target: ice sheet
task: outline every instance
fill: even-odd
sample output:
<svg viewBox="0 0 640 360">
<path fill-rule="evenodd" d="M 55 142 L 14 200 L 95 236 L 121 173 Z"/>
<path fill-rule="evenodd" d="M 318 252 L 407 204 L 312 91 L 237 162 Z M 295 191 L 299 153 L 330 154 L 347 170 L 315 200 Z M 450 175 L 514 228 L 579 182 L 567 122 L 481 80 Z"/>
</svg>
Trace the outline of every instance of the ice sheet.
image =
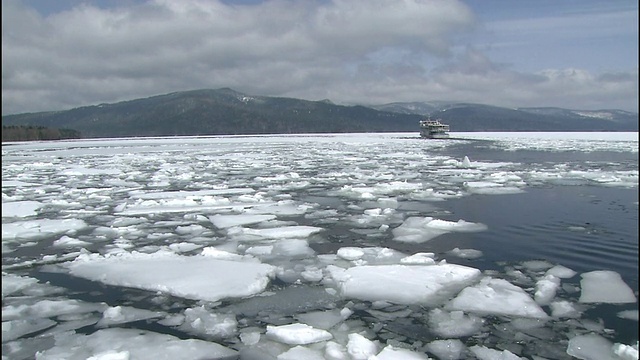
<svg viewBox="0 0 640 360">
<path fill-rule="evenodd" d="M 41 208 L 44 204 L 40 202 L 36 201 L 16 201 L 12 202 L 2 202 L 2 217 L 16 217 L 20 218 L 37 215 L 37 210 Z"/>
<path fill-rule="evenodd" d="M 185 256 L 177 255 L 171 252 L 159 252 L 154 254 L 134 253 L 122 253 L 109 256 L 101 256 L 96 254 L 79 256 L 75 261 L 65 265 L 72 275 L 81 277 L 111 285 L 131 287 L 153 291 L 165 292 L 175 296 L 198 300 L 216 301 L 221 299 L 243 297 L 254 295 L 263 291 L 275 275 L 275 267 L 263 263 L 220 260 L 198 255 L 194 256 Z"/>
<path fill-rule="evenodd" d="M 272 326 L 268 325 L 266 329 L 266 336 L 276 341 L 292 345 L 300 345 L 314 343 L 332 339 L 333 337 L 328 331 L 321 329 L 317 329 L 305 324 L 299 323 L 277 326 Z"/>
<path fill-rule="evenodd" d="M 453 264 L 442 264 L 438 265 L 421 266 L 417 265 L 413 266 L 401 265 L 358 266 L 347 269 L 342 269 L 331 265 L 328 269 L 342 296 L 349 298 L 371 301 L 387 301 L 399 304 L 413 304 L 434 305 L 455 294 L 463 288 L 477 280 L 481 275 L 479 269 Z"/>
<path fill-rule="evenodd" d="M 618 273 L 613 271 L 601 270 L 603 271 L 594 271 L 581 274 L 581 284 L 582 290 L 579 302 L 584 303 L 633 303 L 637 301 L 636 297 L 630 287 L 626 284 Z"/>
<path fill-rule="evenodd" d="M 521 288 L 512 284 L 505 280 L 486 277 L 481 280 L 479 284 L 463 289 L 457 297 L 453 299 L 447 304 L 447 308 L 453 310 L 459 310 L 481 314 L 489 314 L 510 316 L 540 318 L 545 320 L 548 316 L 540 306 Z"/>
<path fill-rule="evenodd" d="M 142 359 L 175 360 L 179 359 L 204 360 L 223 359 L 227 360 L 236 359 L 238 355 L 236 351 L 213 342 L 192 339 L 182 340 L 173 336 L 155 333 L 143 330 L 115 328 L 100 330 L 88 335 L 66 333 L 56 336 L 54 347 L 39 353 L 36 358 L 40 360 L 57 360 L 61 359 L 70 360 L 103 359 Z"/>
</svg>

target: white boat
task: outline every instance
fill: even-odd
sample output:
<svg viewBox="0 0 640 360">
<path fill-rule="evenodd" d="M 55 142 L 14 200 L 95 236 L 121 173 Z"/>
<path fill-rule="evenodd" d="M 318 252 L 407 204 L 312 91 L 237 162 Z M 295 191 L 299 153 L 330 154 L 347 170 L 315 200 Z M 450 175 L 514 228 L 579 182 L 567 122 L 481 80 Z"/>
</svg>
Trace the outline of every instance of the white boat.
<svg viewBox="0 0 640 360">
<path fill-rule="evenodd" d="M 439 119 L 433 120 L 429 118 L 428 119 L 420 121 L 420 136 L 423 138 L 436 139 L 440 139 L 449 138 L 449 125 L 441 123 Z"/>
</svg>

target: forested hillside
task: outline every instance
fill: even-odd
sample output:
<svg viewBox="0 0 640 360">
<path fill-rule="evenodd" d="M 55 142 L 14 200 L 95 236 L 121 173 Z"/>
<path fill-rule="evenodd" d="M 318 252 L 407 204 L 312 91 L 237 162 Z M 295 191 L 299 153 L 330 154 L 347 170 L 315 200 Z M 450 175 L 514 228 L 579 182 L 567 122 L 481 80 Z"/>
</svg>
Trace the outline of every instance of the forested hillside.
<svg viewBox="0 0 640 360">
<path fill-rule="evenodd" d="M 76 139 L 81 137 L 81 135 L 78 131 L 69 129 L 61 129 L 49 128 L 41 126 L 18 126 L 13 125 L 9 126 L 2 126 L 2 142 L 15 141 L 51 140 L 72 139 Z"/>
<path fill-rule="evenodd" d="M 540 108 L 512 109 L 486 105 L 439 102 L 435 103 L 397 103 L 375 107 L 336 105 L 329 101 L 311 101 L 291 98 L 252 96 L 225 88 L 214 90 L 210 89 L 179 92 L 122 102 L 82 107 L 63 111 L 7 115 L 2 117 L 3 126 L 16 125 L 54 129 L 73 129 L 87 138 L 108 137 L 207 135 L 323 133 L 366 132 L 419 132 L 418 122 L 427 115 L 441 119 L 450 126 L 452 132 L 476 131 L 638 131 L 638 115 L 620 111 L 603 111 L 595 112 Z M 79 135 L 60 133 L 61 138 Z M 27 132 L 32 137 L 36 136 L 33 129 Z"/>
</svg>

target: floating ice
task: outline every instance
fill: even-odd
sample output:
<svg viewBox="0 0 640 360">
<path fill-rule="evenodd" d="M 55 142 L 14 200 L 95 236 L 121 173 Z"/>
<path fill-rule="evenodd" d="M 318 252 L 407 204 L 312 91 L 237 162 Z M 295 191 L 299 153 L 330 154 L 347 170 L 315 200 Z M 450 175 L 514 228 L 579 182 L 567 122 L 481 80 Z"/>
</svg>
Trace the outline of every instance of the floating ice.
<svg viewBox="0 0 640 360">
<path fill-rule="evenodd" d="M 413 304 L 434 305 L 454 294 L 478 279 L 481 275 L 478 269 L 452 264 L 442 264 L 425 266 L 415 265 L 371 265 L 353 267 L 346 270 L 332 265 L 327 268 L 339 291 L 343 297 L 371 301 L 387 301 L 399 304 Z"/>
<path fill-rule="evenodd" d="M 538 272 L 543 271 L 549 269 L 553 267 L 553 264 L 545 260 L 530 260 L 528 261 L 524 261 L 520 264 L 529 271 L 534 272 Z"/>
<path fill-rule="evenodd" d="M 91 244 L 90 242 L 84 241 L 64 235 L 59 239 L 54 241 L 53 246 L 58 247 L 70 248 L 77 247 L 83 248 Z"/>
<path fill-rule="evenodd" d="M 471 162 L 468 156 L 464 156 L 463 160 L 462 161 L 459 165 L 459 167 L 468 168 L 472 167 L 471 166 Z"/>
<path fill-rule="evenodd" d="M 560 300 L 558 301 L 554 301 L 549 304 L 552 311 L 552 316 L 558 318 L 576 318 L 580 317 L 581 313 L 575 306 L 574 304 L 568 301 L 564 300 Z"/>
<path fill-rule="evenodd" d="M 327 341 L 325 348 L 325 359 L 330 360 L 350 360 L 350 357 L 347 352 L 346 347 L 334 341 Z"/>
<path fill-rule="evenodd" d="M 518 356 L 507 350 L 503 350 L 501 351 L 484 347 L 485 346 L 474 345 L 468 349 L 480 360 L 522 360 L 525 359 Z"/>
<path fill-rule="evenodd" d="M 278 355 L 277 358 L 279 360 L 299 360 L 303 359 L 308 360 L 325 360 L 325 359 L 321 351 L 312 349 L 299 345 L 298 345 Z"/>
<path fill-rule="evenodd" d="M 31 305 L 24 304 L 3 306 L 2 311 L 2 321 L 6 321 L 30 318 L 44 318 L 55 317 L 64 315 L 94 312 L 101 312 L 108 307 L 104 304 L 96 304 L 84 302 L 77 300 L 57 300 L 43 299 Z"/>
<path fill-rule="evenodd" d="M 615 346 L 609 340 L 597 334 L 591 333 L 592 334 L 579 335 L 570 339 L 566 350 L 567 354 L 582 360 L 602 360 L 637 359 L 637 348 L 634 355 L 632 351 L 627 351 L 627 346 Z"/>
<path fill-rule="evenodd" d="M 464 344 L 460 340 L 456 339 L 451 339 L 447 340 L 435 340 L 427 344 L 426 347 L 429 352 L 435 354 L 438 359 L 447 360 L 454 360 L 461 359 L 465 348 Z"/>
<path fill-rule="evenodd" d="M 386 247 L 343 247 L 337 250 L 336 256 L 337 258 L 347 260 L 352 262 L 352 264 L 363 265 L 367 264 L 372 265 L 376 265 L 397 264 L 401 259 L 406 257 L 406 254 L 400 252 Z"/>
<path fill-rule="evenodd" d="M 194 339 L 182 340 L 173 336 L 136 329 L 126 329 L 115 328 L 99 330 L 89 335 L 66 333 L 59 334 L 55 338 L 55 346 L 50 349 L 35 354 L 37 360 L 74 360 L 99 359 L 103 360 L 128 359 L 167 359 L 202 360 L 225 359 L 229 360 L 237 358 L 236 351 L 216 343 Z"/>
<path fill-rule="evenodd" d="M 639 317 L 638 312 L 638 310 L 626 310 L 618 313 L 618 317 L 633 320 L 638 321 Z M 3 276 L 3 280 L 4 282 L 4 278 Z"/>
<path fill-rule="evenodd" d="M 236 334 L 238 324 L 234 314 L 219 314 L 208 311 L 203 305 L 199 307 L 191 308 L 186 309 L 184 313 L 184 322 L 179 327 L 179 329 L 188 333 L 199 335 L 204 338 L 223 339 L 232 336 Z"/>
<path fill-rule="evenodd" d="M 563 279 L 571 278 L 577 274 L 575 271 L 564 266 L 560 265 L 556 265 L 549 269 L 548 269 L 545 275 L 552 275 L 559 278 Z"/>
<path fill-rule="evenodd" d="M 429 358 L 424 354 L 413 351 L 406 349 L 393 347 L 392 345 L 388 345 L 381 349 L 383 350 L 371 359 L 378 360 L 400 360 L 398 359 L 407 360 L 428 360 Z"/>
<path fill-rule="evenodd" d="M 243 228 L 241 231 L 242 234 L 253 235 L 261 238 L 268 239 L 298 238 L 304 238 L 308 237 L 313 234 L 323 231 L 324 229 L 319 227 L 309 226 L 288 226 L 284 227 L 263 229 L 255 229 Z"/>
<path fill-rule="evenodd" d="M 290 200 L 280 200 L 282 201 L 274 202 L 262 201 L 253 205 L 252 207 L 246 209 L 246 214 L 264 214 L 280 216 L 287 216 L 302 215 L 306 213 L 312 207 L 308 205 L 304 205 L 298 204 Z"/>
<path fill-rule="evenodd" d="M 239 261 L 249 261 L 258 262 L 258 260 L 253 257 L 249 255 L 242 255 L 218 249 L 214 247 L 207 247 L 202 249 L 201 255 L 207 257 L 220 260 Z"/>
<path fill-rule="evenodd" d="M 553 275 L 546 275 L 545 277 L 537 281 L 536 285 L 536 289 L 534 294 L 534 298 L 537 303 L 541 305 L 548 305 L 555 296 L 558 289 L 560 285 L 560 279 Z"/>
<path fill-rule="evenodd" d="M 435 253 L 426 253 L 422 252 L 418 253 L 399 259 L 402 264 L 426 265 L 432 265 L 436 263 L 434 259 Z"/>
<path fill-rule="evenodd" d="M 277 326 L 267 325 L 266 336 L 269 338 L 282 343 L 293 345 L 300 345 L 309 344 L 332 339 L 333 337 L 328 331 L 321 329 L 317 329 L 305 324 L 299 323 Z"/>
<path fill-rule="evenodd" d="M 273 246 L 273 253 L 278 255 L 278 257 L 285 257 L 289 259 L 301 259 L 311 257 L 315 253 L 309 246 L 307 240 L 301 239 L 289 239 L 285 238 L 277 241 Z"/>
<path fill-rule="evenodd" d="M 2 342 L 5 343 L 19 338 L 23 336 L 43 330 L 57 325 L 57 322 L 46 318 L 33 318 L 29 319 L 23 319 L 7 321 L 2 321 Z"/>
<path fill-rule="evenodd" d="M 114 306 L 116 307 L 109 307 L 104 310 L 102 319 L 96 324 L 99 327 L 106 327 L 118 324 L 161 317 L 166 316 L 163 313 L 150 311 L 145 309 L 138 309 L 130 307 Z"/>
<path fill-rule="evenodd" d="M 465 188 L 471 193 L 482 194 L 500 195 L 501 194 L 512 194 L 521 193 L 524 191 L 518 187 L 512 186 L 506 186 L 501 183 L 485 181 L 469 181 L 464 183 Z"/>
<path fill-rule="evenodd" d="M 371 341 L 362 335 L 357 333 L 352 333 L 348 335 L 347 351 L 353 360 L 365 360 L 369 359 L 378 353 L 380 347 L 378 342 Z"/>
<path fill-rule="evenodd" d="M 159 199 L 194 198 L 198 198 L 206 196 L 221 195 L 233 195 L 253 193 L 255 191 L 250 188 L 223 188 L 219 189 L 212 189 L 192 191 L 175 191 L 153 192 L 138 192 L 132 191 L 130 194 L 132 199 Z"/>
<path fill-rule="evenodd" d="M 108 169 L 88 168 L 80 166 L 73 166 L 73 167 L 63 170 L 58 174 L 62 175 L 71 176 L 94 175 L 118 175 L 121 171 L 118 169 Z"/>
<path fill-rule="evenodd" d="M 525 291 L 521 288 L 512 284 L 505 280 L 486 277 L 481 280 L 479 284 L 463 289 L 457 297 L 452 300 L 447 304 L 446 308 L 452 310 L 459 310 L 481 314 L 488 314 L 525 317 L 540 318 L 547 318 L 548 316 Z"/>
<path fill-rule="evenodd" d="M 42 203 L 37 201 L 17 201 L 13 202 L 2 202 L 2 218 L 11 217 L 19 217 L 19 218 L 37 215 L 37 210 L 44 206 Z"/>
<path fill-rule="evenodd" d="M 222 229 L 237 226 L 247 225 L 259 223 L 261 222 L 275 219 L 277 217 L 274 215 L 252 215 L 243 214 L 239 215 L 214 215 L 209 217 L 209 219 L 215 227 Z"/>
<path fill-rule="evenodd" d="M 474 259 L 482 257 L 483 255 L 482 251 L 474 249 L 460 249 L 456 247 L 448 252 L 447 253 L 461 258 L 470 259 Z"/>
<path fill-rule="evenodd" d="M 16 188 L 24 187 L 28 187 L 37 186 L 41 184 L 32 183 L 16 180 L 2 180 L 1 184 L 2 188 L 11 188 L 18 187 Z"/>
<path fill-rule="evenodd" d="M 484 320 L 478 317 L 471 315 L 466 315 L 461 311 L 453 311 L 449 312 L 439 309 L 434 309 L 429 312 L 429 325 L 432 332 L 441 337 L 448 338 L 454 338 L 470 336 L 478 332 L 484 323 Z"/>
<path fill-rule="evenodd" d="M 190 243 L 186 242 L 181 242 L 179 243 L 175 243 L 169 244 L 168 248 L 172 251 L 178 253 L 190 252 L 191 251 L 202 248 L 203 246 L 204 245 Z"/>
<path fill-rule="evenodd" d="M 1 283 L 2 287 L 2 298 L 17 293 L 34 285 L 38 283 L 37 279 L 25 276 L 19 276 L 2 272 L 2 279 Z"/>
<path fill-rule="evenodd" d="M 584 303 L 633 303 L 637 301 L 633 292 L 629 286 L 624 282 L 619 274 L 613 271 L 602 270 L 582 273 L 581 286 L 582 290 L 579 302 Z"/>
<path fill-rule="evenodd" d="M 77 219 L 61 219 L 57 220 L 51 219 L 37 219 L 39 220 L 22 221 L 2 224 L 2 240 L 16 240 L 20 239 L 20 241 L 29 240 L 36 240 L 55 235 L 81 230 L 87 228 L 88 226 L 83 220 Z"/>
<path fill-rule="evenodd" d="M 313 266 L 309 266 L 305 268 L 305 270 L 300 273 L 301 277 L 307 281 L 312 282 L 316 282 L 322 280 L 323 276 L 323 270 L 317 268 Z"/>
<path fill-rule="evenodd" d="M 216 301 L 221 299 L 243 297 L 254 295 L 263 291 L 275 275 L 275 268 L 270 265 L 253 262 L 230 261 L 214 259 L 199 255 L 191 256 L 185 256 L 177 255 L 171 252 L 158 252 L 153 254 L 133 253 L 121 253 L 108 256 L 93 254 L 80 256 L 74 261 L 65 265 L 73 275 L 81 277 L 111 285 L 131 287 L 153 291 L 161 291 L 180 297 L 198 300 Z"/>
<path fill-rule="evenodd" d="M 209 196 L 202 197 L 198 197 L 158 199 L 138 199 L 131 203 L 122 203 L 115 208 L 114 212 L 120 215 L 139 215 L 183 212 L 211 212 L 229 209 L 242 209 L 258 205 L 254 203 L 238 202 L 231 202 L 228 198 Z"/>
<path fill-rule="evenodd" d="M 436 219 L 432 217 L 409 217 L 398 227 L 392 230 L 394 236 L 394 240 L 398 241 L 416 243 L 420 243 L 428 241 L 440 235 L 450 232 L 474 232 L 486 230 L 488 228 L 484 224 L 468 222 L 461 220 L 454 222 Z"/>
<path fill-rule="evenodd" d="M 337 256 L 343 259 L 351 261 L 361 259 L 365 254 L 364 250 L 360 248 L 356 247 L 343 247 L 337 250 Z"/>
<path fill-rule="evenodd" d="M 614 344 L 612 349 L 614 353 L 624 360 L 636 360 L 639 358 L 638 343 L 637 341 L 635 346 L 631 346 L 623 344 L 618 343 Z"/>
</svg>

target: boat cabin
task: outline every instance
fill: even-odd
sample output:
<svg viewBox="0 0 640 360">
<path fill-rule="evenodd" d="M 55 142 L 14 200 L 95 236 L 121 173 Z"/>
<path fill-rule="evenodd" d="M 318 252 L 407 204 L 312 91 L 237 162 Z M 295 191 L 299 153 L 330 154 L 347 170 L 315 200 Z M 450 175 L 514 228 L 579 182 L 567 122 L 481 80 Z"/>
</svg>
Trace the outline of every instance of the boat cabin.
<svg viewBox="0 0 640 360">
<path fill-rule="evenodd" d="M 440 119 L 433 120 L 429 118 L 428 119 L 420 121 L 420 137 L 425 138 L 436 139 L 449 138 L 449 125 L 440 123 Z"/>
</svg>

